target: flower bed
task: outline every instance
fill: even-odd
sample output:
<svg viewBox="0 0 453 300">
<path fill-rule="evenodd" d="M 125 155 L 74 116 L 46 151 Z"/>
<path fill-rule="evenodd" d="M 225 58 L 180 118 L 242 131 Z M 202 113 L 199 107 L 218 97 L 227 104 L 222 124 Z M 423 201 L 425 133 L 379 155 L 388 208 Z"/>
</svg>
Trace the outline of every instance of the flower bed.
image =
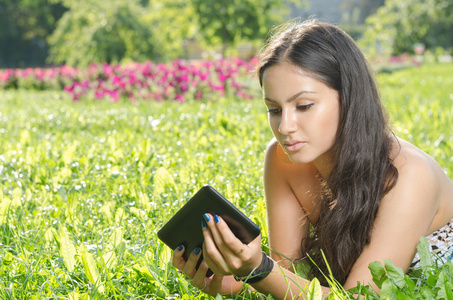
<svg viewBox="0 0 453 300">
<path fill-rule="evenodd" d="M 225 96 L 234 96 L 244 99 L 248 99 L 253 97 L 248 86 L 255 63 L 255 59 L 248 62 L 235 58 L 212 61 L 204 61 L 190 62 L 182 60 L 178 60 L 165 64 L 156 64 L 151 62 L 120 65 L 98 64 L 94 63 L 84 70 L 64 66 L 45 69 L 40 68 L 30 69 L 12 69 L 0 70 L 0 88 L 14 88 L 44 90 L 63 89 L 73 96 L 73 100 L 77 101 L 86 97 L 92 97 L 96 99 L 106 99 L 117 101 L 122 98 L 134 101 L 151 99 L 159 101 L 166 100 L 175 100 L 181 102 L 191 99 L 200 100 L 211 100 Z"/>
</svg>

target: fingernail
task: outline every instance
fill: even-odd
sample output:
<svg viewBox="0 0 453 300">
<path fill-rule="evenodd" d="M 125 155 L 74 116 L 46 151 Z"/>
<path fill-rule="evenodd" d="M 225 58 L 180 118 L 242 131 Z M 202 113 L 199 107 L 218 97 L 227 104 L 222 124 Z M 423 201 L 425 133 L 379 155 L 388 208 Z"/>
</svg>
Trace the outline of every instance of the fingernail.
<svg viewBox="0 0 453 300">
<path fill-rule="evenodd" d="M 207 226 L 207 224 L 205 220 L 202 220 L 202 228 L 206 228 Z"/>
<path fill-rule="evenodd" d="M 214 215 L 214 219 L 217 224 L 220 220 L 218 216 L 219 215 Z"/>
<path fill-rule="evenodd" d="M 194 254 L 197 255 L 199 254 L 201 249 L 197 247 L 196 249 L 195 247 Z"/>
<path fill-rule="evenodd" d="M 177 249 L 177 251 L 181 251 L 183 249 L 183 245 L 179 245 Z"/>
<path fill-rule="evenodd" d="M 210 221 L 210 218 L 208 214 L 206 212 L 203 216 L 203 217 L 207 223 L 208 222 Z"/>
</svg>

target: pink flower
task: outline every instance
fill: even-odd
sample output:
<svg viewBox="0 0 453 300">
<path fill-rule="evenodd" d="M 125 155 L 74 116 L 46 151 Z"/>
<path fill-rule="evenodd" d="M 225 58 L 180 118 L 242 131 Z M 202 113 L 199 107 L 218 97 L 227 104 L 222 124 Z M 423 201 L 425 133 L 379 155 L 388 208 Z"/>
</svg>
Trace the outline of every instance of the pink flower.
<svg viewBox="0 0 453 300">
<path fill-rule="evenodd" d="M 180 94 L 176 94 L 174 99 L 182 103 L 185 102 L 185 98 L 184 96 Z"/>
<path fill-rule="evenodd" d="M 73 93 L 74 89 L 74 84 L 70 85 L 68 85 L 64 87 L 64 90 L 70 93 Z"/>
<path fill-rule="evenodd" d="M 226 59 L 221 58 L 217 60 L 191 62 L 180 59 L 164 64 L 155 64 L 149 61 L 142 63 L 133 62 L 126 65 L 99 63 L 93 63 L 83 71 L 67 66 L 61 66 L 45 69 L 41 68 L 11 69 L 0 71 L 0 85 L 4 86 L 10 83 L 18 82 L 19 86 L 45 88 L 61 87 L 73 96 L 75 102 L 87 95 L 91 95 L 97 99 L 111 98 L 115 101 L 124 96 L 134 101 L 149 97 L 157 101 L 172 99 L 182 102 L 186 102 L 186 96 L 198 100 L 203 98 L 207 99 L 221 95 L 236 93 L 239 98 L 251 98 L 245 93 L 246 86 L 240 84 L 242 76 L 247 74 L 256 63 L 253 59 L 248 62 L 240 59 L 230 58 Z M 408 58 L 406 56 L 392 58 L 396 61 Z"/>
<path fill-rule="evenodd" d="M 237 89 L 239 89 L 243 87 L 243 86 L 238 83 L 235 81 L 233 83 L 232 81 L 232 86 Z"/>
<path fill-rule="evenodd" d="M 105 97 L 105 92 L 102 90 L 96 90 L 95 94 L 95 98 L 97 99 L 101 99 Z"/>
<path fill-rule="evenodd" d="M 219 81 L 222 82 L 226 82 L 224 81 L 232 76 L 230 74 L 226 75 L 222 74 L 219 76 Z"/>
<path fill-rule="evenodd" d="M 110 91 L 109 93 L 111 97 L 112 97 L 114 102 L 117 102 L 119 98 L 119 94 L 118 94 L 117 90 L 112 90 L 114 91 Z"/>
<path fill-rule="evenodd" d="M 253 97 L 254 96 L 238 91 L 237 90 L 236 94 L 238 97 L 246 99 L 252 99 Z"/>
<path fill-rule="evenodd" d="M 212 82 L 209 82 L 209 85 L 213 91 L 219 91 L 224 92 L 224 86 L 222 85 L 213 85 Z"/>
</svg>

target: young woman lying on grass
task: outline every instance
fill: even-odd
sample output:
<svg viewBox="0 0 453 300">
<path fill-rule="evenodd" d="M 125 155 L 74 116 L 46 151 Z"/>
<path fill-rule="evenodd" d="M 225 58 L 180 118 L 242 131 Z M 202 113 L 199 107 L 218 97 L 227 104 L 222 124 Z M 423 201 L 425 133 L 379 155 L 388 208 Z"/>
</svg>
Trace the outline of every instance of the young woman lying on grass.
<svg viewBox="0 0 453 300">
<path fill-rule="evenodd" d="M 206 214 L 203 225 L 204 243 L 202 249 L 196 249 L 185 262 L 181 257 L 185 248 L 181 246 L 173 252 L 173 265 L 192 280 L 192 284 L 208 294 L 238 294 L 244 281 L 236 281 L 232 275 L 242 277 L 250 275 L 247 281 L 256 291 L 274 295 L 277 299 L 302 297 L 302 290 L 311 282 L 293 274 L 293 263 L 307 261 L 311 267 L 311 278 L 315 277 L 325 284 L 324 292 L 329 294 L 329 288 L 318 268 L 325 274 L 329 274 L 321 250 L 324 254 L 336 280 L 346 289 L 356 286 L 358 282 L 374 285 L 368 266 L 371 262 L 388 260 L 405 271 L 416 261 L 416 246 L 421 236 L 430 236 L 434 245 L 451 253 L 453 246 L 449 244 L 453 236 L 451 223 L 453 216 L 453 184 L 440 167 L 431 157 L 413 145 L 395 136 L 390 130 L 374 80 L 365 58 L 353 40 L 337 27 L 314 20 L 285 26 L 271 38 L 261 54 L 257 72 L 268 114 L 269 123 L 275 138 L 268 145 L 265 157 L 264 180 L 269 232 L 270 257 L 261 254 L 261 236 L 246 246 L 235 237 L 220 217 Z M 205 257 L 197 271 L 194 267 L 201 254 Z M 208 267 L 216 274 L 206 278 Z M 310 262 L 311 257 L 318 267 Z"/>
</svg>

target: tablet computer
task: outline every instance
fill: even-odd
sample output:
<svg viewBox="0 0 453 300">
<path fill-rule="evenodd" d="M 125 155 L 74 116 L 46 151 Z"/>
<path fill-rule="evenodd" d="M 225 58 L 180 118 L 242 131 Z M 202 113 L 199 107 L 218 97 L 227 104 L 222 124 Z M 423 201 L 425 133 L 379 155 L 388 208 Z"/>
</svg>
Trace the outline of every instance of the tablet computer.
<svg viewBox="0 0 453 300">
<path fill-rule="evenodd" d="M 248 244 L 256 238 L 260 233 L 260 228 L 215 189 L 209 185 L 205 185 L 161 228 L 157 233 L 160 240 L 162 241 L 173 250 L 181 244 L 185 246 L 185 251 L 182 257 L 187 261 L 189 255 L 197 247 L 201 248 L 204 240 L 202 232 L 202 220 L 204 213 L 216 214 L 222 217 L 236 237 L 241 240 L 244 244 Z M 197 266 L 203 261 L 201 256 Z"/>
</svg>

